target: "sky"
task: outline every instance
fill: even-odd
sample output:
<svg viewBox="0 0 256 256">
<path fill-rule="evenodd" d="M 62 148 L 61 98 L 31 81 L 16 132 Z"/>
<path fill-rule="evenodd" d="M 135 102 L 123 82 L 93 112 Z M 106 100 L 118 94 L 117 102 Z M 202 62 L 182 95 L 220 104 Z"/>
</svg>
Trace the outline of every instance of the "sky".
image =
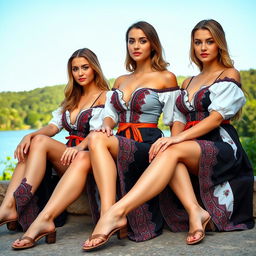
<svg viewBox="0 0 256 256">
<path fill-rule="evenodd" d="M 142 20 L 146 21 L 153 25 L 157 31 L 165 54 L 165 58 L 170 64 L 169 69 L 177 76 L 181 75 L 186 76 L 198 74 L 198 69 L 190 63 L 189 58 L 190 32 L 200 20 L 212 18 L 218 21 L 224 28 L 231 56 L 235 63 L 235 67 L 239 70 L 247 70 L 251 68 L 256 68 L 256 52 L 255 48 L 256 36 L 256 0 L 213 0 L 209 1 L 189 0 L 125 0 L 45 0 L 0 0 L 0 91 L 26 91 L 41 87 L 67 83 L 67 72 L 66 67 L 68 59 L 76 49 L 87 47 L 95 52 L 101 64 L 104 74 L 108 79 L 117 77 L 126 73 L 124 63 L 126 51 L 125 40 L 125 34 L 128 27 L 135 22 Z"/>
</svg>

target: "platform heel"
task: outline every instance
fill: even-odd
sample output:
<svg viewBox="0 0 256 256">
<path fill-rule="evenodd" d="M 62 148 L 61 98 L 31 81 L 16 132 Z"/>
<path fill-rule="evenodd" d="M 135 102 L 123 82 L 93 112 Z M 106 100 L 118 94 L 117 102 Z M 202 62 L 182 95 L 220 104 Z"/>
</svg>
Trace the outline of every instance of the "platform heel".
<svg viewBox="0 0 256 256">
<path fill-rule="evenodd" d="M 128 234 L 127 230 L 127 226 L 124 227 L 117 232 L 117 237 L 119 240 L 123 239 L 127 237 L 127 232 Z"/>
<path fill-rule="evenodd" d="M 18 228 L 18 221 L 14 220 L 16 221 L 11 221 L 6 224 L 7 225 L 7 229 L 11 231 L 16 231 Z"/>
<path fill-rule="evenodd" d="M 55 231 L 51 233 L 49 233 L 49 234 L 45 236 L 45 242 L 49 244 L 55 243 L 56 241 L 56 231 Z"/>
</svg>

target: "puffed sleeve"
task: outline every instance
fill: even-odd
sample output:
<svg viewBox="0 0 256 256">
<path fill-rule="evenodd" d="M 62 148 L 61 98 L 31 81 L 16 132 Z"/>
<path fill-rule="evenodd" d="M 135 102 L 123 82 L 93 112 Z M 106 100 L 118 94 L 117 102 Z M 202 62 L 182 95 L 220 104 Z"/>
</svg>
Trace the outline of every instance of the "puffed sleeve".
<svg viewBox="0 0 256 256">
<path fill-rule="evenodd" d="M 90 131 L 98 129 L 102 125 L 104 113 L 104 108 L 103 106 L 99 106 L 92 109 L 92 116 L 89 122 L 90 127 Z"/>
<path fill-rule="evenodd" d="M 165 125 L 170 126 L 173 124 L 174 118 L 174 111 L 176 99 L 180 92 L 180 91 L 177 87 L 177 89 L 165 92 L 163 92 L 159 93 L 159 99 L 160 101 L 163 105 L 163 121 Z"/>
<path fill-rule="evenodd" d="M 63 127 L 62 122 L 62 107 L 59 107 L 59 108 L 52 112 L 52 118 L 48 124 L 53 124 L 60 130 L 58 131 L 62 130 Z"/>
<path fill-rule="evenodd" d="M 232 118 L 242 107 L 245 103 L 246 102 L 244 94 L 240 87 L 235 83 L 230 81 L 222 81 L 214 84 L 209 88 L 211 104 L 209 105 L 208 110 L 209 112 L 214 111 L 216 111 L 222 115 L 222 117 L 226 120 Z"/>
<path fill-rule="evenodd" d="M 185 115 L 181 112 L 179 110 L 176 105 L 175 103 L 173 118 L 173 122 L 180 122 L 184 124 L 185 124 L 187 123 Z"/>
<path fill-rule="evenodd" d="M 111 102 L 111 98 L 114 92 L 115 91 L 109 91 L 108 93 L 107 91 L 106 98 L 105 106 L 104 110 L 104 114 L 103 118 L 109 117 L 113 119 L 116 124 L 118 121 L 118 114 L 115 109 L 112 103 Z"/>
</svg>

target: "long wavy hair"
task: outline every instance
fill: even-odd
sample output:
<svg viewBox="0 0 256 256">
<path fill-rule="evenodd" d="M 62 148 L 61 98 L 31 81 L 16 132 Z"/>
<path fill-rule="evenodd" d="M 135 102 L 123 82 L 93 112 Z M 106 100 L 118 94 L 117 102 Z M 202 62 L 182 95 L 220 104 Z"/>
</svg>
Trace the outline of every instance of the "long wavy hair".
<svg viewBox="0 0 256 256">
<path fill-rule="evenodd" d="M 228 68 L 234 68 L 233 61 L 230 57 L 228 50 L 227 42 L 226 40 L 225 33 L 221 25 L 216 21 L 212 19 L 206 19 L 208 20 L 203 20 L 198 23 L 193 29 L 191 33 L 190 57 L 190 60 L 196 64 L 199 68 L 201 72 L 203 68 L 203 65 L 201 61 L 196 57 L 194 49 L 194 35 L 196 31 L 200 29 L 204 29 L 208 30 L 211 34 L 219 49 L 218 50 L 218 59 L 221 64 Z M 239 119 L 242 113 L 242 108 L 241 108 L 231 120 L 235 120 Z"/>
<path fill-rule="evenodd" d="M 72 73 L 72 60 L 75 58 L 80 57 L 84 57 L 88 61 L 90 66 L 94 71 L 94 79 L 95 83 L 100 89 L 105 90 L 109 90 L 109 87 L 106 79 L 103 74 L 100 64 L 96 55 L 96 54 L 89 49 L 87 48 L 82 48 L 84 49 L 79 49 L 74 52 L 69 59 L 67 65 L 68 78 L 68 82 L 64 90 L 65 98 L 61 104 L 64 113 L 67 110 L 71 111 L 77 108 L 79 102 L 82 94 L 83 92 L 83 87 L 78 84 L 74 79 Z"/>
<path fill-rule="evenodd" d="M 168 63 L 164 60 L 163 55 L 163 49 L 161 45 L 160 40 L 156 31 L 154 27 L 150 24 L 144 21 L 140 21 L 131 25 L 126 32 L 126 37 L 125 35 L 126 43 L 126 58 L 125 63 L 126 69 L 130 72 L 132 72 L 136 70 L 137 64 L 131 57 L 128 50 L 128 47 L 129 33 L 132 28 L 141 29 L 144 33 L 149 41 L 151 46 L 151 61 L 152 67 L 154 70 L 161 71 L 167 70 Z"/>
<path fill-rule="evenodd" d="M 221 64 L 228 68 L 232 68 L 234 67 L 232 59 L 230 57 L 228 50 L 227 42 L 226 40 L 225 33 L 221 25 L 216 21 L 212 19 L 206 19 L 208 20 L 203 20 L 198 23 L 193 29 L 191 33 L 190 57 L 190 60 L 196 64 L 199 68 L 201 72 L 203 68 L 203 65 L 201 61 L 196 57 L 194 49 L 194 35 L 197 30 L 202 29 L 208 30 L 211 34 L 219 49 L 218 52 L 218 59 Z"/>
</svg>

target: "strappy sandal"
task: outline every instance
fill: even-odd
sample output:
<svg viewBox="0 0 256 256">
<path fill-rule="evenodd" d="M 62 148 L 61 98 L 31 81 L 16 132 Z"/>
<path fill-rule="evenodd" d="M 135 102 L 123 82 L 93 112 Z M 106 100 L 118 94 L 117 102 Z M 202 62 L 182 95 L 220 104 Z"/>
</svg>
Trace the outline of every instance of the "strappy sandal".
<svg viewBox="0 0 256 256">
<path fill-rule="evenodd" d="M 4 225 L 5 223 L 7 226 L 8 230 L 13 231 L 17 230 L 18 226 L 18 222 L 17 217 L 16 219 L 10 220 L 4 220 L 0 221 L 0 226 Z"/>
<path fill-rule="evenodd" d="M 205 237 L 205 229 L 208 222 L 210 221 L 211 217 L 210 215 L 204 222 L 202 225 L 203 229 L 198 229 L 192 232 L 187 234 L 187 236 L 195 236 L 196 233 L 200 233 L 200 237 L 199 238 L 195 240 L 189 241 L 186 240 L 186 243 L 189 245 L 193 245 L 198 243 L 202 241 Z"/>
<path fill-rule="evenodd" d="M 87 251 L 92 251 L 98 249 L 107 243 L 113 234 L 114 235 L 116 232 L 117 234 L 118 239 L 122 239 L 126 237 L 127 237 L 127 225 L 125 225 L 118 228 L 112 230 L 108 235 L 102 234 L 96 234 L 89 237 L 89 241 L 90 241 L 94 239 L 101 239 L 102 241 L 96 245 L 92 246 L 83 246 L 83 250 L 89 252 Z"/>
<path fill-rule="evenodd" d="M 26 240 L 28 240 L 28 244 L 27 242 L 26 244 L 21 246 L 13 245 L 12 246 L 13 249 L 18 250 L 31 248 L 35 246 L 37 241 L 44 237 L 45 237 L 45 242 L 49 244 L 57 242 L 56 241 L 56 230 L 52 231 L 54 232 L 48 232 L 40 234 L 35 238 L 34 239 L 30 237 L 26 236 L 20 238 L 19 241 Z"/>
</svg>

